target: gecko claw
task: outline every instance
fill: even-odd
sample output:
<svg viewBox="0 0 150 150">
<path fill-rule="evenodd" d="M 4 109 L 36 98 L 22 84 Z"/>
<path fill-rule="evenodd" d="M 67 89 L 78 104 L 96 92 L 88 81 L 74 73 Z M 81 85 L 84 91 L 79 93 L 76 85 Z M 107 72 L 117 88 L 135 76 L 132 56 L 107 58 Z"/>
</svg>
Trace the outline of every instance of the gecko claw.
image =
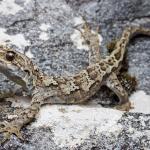
<svg viewBox="0 0 150 150">
<path fill-rule="evenodd" d="M 0 126 L 0 133 L 3 133 L 3 137 L 4 137 L 2 141 L 0 141 L 0 144 L 2 144 L 8 140 L 9 140 L 12 134 L 16 135 L 19 139 L 24 140 L 24 137 L 23 139 L 22 135 L 20 131 L 20 127 L 16 126 L 18 125 L 13 125 L 13 124 L 6 122 L 4 122 L 0 124 L 1 128 Z"/>
<path fill-rule="evenodd" d="M 115 106 L 114 108 L 121 111 L 125 111 L 129 112 L 130 110 L 134 108 L 131 103 L 130 101 L 128 102 L 127 102 L 124 104 Z"/>
</svg>

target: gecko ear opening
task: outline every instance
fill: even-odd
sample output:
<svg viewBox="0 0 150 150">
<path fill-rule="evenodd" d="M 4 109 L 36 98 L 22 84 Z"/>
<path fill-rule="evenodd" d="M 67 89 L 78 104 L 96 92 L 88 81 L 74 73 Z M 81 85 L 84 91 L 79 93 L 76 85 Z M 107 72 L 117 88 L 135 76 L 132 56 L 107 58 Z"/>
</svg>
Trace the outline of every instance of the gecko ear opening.
<svg viewBox="0 0 150 150">
<path fill-rule="evenodd" d="M 13 61 L 15 57 L 15 52 L 11 51 L 9 51 L 7 52 L 5 58 L 6 56 L 6 60 L 11 61 Z"/>
</svg>

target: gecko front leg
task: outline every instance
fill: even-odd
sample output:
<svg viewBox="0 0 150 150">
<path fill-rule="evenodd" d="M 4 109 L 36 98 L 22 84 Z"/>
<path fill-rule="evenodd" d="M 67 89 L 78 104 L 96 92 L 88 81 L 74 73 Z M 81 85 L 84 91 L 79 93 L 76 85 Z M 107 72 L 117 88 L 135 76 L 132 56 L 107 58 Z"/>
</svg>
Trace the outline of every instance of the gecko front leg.
<svg viewBox="0 0 150 150">
<path fill-rule="evenodd" d="M 43 101 L 46 97 L 46 95 L 43 95 L 40 90 L 41 89 L 34 91 L 34 95 L 32 99 L 30 107 L 22 111 L 21 112 L 18 116 L 17 118 L 10 122 L 4 122 L 0 124 L 0 133 L 3 133 L 3 139 L 4 140 L 0 141 L 0 144 L 4 143 L 7 140 L 9 140 L 12 134 L 16 135 L 19 139 L 23 140 L 23 139 L 22 135 L 20 131 L 23 126 L 30 123 L 35 117 L 36 115 L 39 111 L 39 109 Z"/>
<path fill-rule="evenodd" d="M 38 112 L 39 108 L 38 110 L 38 105 L 34 105 L 36 104 L 32 105 L 27 109 L 21 112 L 23 113 L 19 114 L 19 117 L 14 120 L 10 122 L 5 122 L 1 123 L 0 132 L 1 133 L 3 133 L 3 139 L 4 140 L 0 141 L 0 144 L 2 144 L 7 140 L 9 140 L 12 134 L 16 135 L 19 139 L 23 140 L 23 138 L 20 129 L 21 131 L 21 128 L 25 125 L 29 123 L 33 120 L 35 116 Z"/>
</svg>

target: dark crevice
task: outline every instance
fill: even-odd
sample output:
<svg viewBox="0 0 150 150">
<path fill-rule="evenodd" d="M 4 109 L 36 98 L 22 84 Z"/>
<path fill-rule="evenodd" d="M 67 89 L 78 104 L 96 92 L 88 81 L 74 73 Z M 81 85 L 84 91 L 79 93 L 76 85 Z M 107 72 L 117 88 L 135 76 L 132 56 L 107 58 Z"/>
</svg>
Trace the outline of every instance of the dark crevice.
<svg viewBox="0 0 150 150">
<path fill-rule="evenodd" d="M 15 26 L 19 23 L 23 22 L 27 22 L 36 21 L 32 18 L 29 18 L 25 19 L 17 20 L 8 26 L 6 27 L 10 27 Z"/>
<path fill-rule="evenodd" d="M 131 18 L 131 21 L 133 21 L 137 19 L 139 20 L 144 19 L 150 19 L 150 15 L 145 15 L 147 16 L 137 16 L 133 18 Z"/>
<path fill-rule="evenodd" d="M 130 18 L 126 17 L 118 19 L 115 19 L 117 20 L 114 19 L 115 20 L 112 19 L 105 20 L 102 22 L 107 23 L 111 23 L 112 21 L 114 22 L 114 20 L 116 21 L 115 22 L 128 22 L 126 21 L 130 22 L 134 22 L 136 20 L 146 19 L 150 19 L 150 15 L 146 15 L 148 16 L 138 16 Z"/>
</svg>

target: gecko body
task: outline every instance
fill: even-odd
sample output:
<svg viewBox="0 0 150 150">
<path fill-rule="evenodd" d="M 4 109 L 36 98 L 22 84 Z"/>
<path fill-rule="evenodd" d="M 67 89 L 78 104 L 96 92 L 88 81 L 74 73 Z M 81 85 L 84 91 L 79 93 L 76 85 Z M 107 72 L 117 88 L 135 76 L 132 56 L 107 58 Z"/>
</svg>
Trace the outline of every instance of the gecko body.
<svg viewBox="0 0 150 150">
<path fill-rule="evenodd" d="M 73 104 L 77 104 L 82 103 L 86 101 L 98 91 L 101 87 L 101 86 L 105 85 L 111 89 L 118 96 L 119 100 L 119 105 L 121 105 L 129 103 L 128 95 L 121 85 L 117 78 L 117 74 L 120 70 L 125 53 L 127 44 L 131 38 L 138 34 L 142 34 L 150 36 L 150 29 L 147 29 L 139 27 L 129 27 L 124 30 L 120 39 L 116 42 L 115 48 L 109 56 L 103 59 L 98 57 L 92 57 L 91 60 L 92 63 L 84 70 L 81 71 L 73 76 L 61 77 L 49 76 L 45 74 L 35 65 L 33 63 L 28 57 L 16 51 L 6 47 L 0 45 L 0 64 L 8 68 L 12 68 L 9 66 L 14 66 L 23 72 L 25 77 L 20 84 L 29 87 L 32 91 L 32 99 L 30 107 L 27 109 L 22 111 L 18 118 L 9 123 L 3 123 L 4 128 L 0 128 L 0 132 L 5 132 L 5 138 L 3 142 L 10 137 L 11 134 L 16 134 L 20 138 L 22 138 L 20 133 L 20 129 L 26 124 L 30 123 L 35 117 L 39 110 L 41 105 L 46 103 Z M 89 41 L 89 48 L 94 49 L 92 46 L 93 45 L 92 41 Z M 93 60 L 93 58 L 97 58 L 100 60 Z M 97 54 L 97 48 L 95 53 Z M 23 84 L 26 83 L 26 85 Z M 129 108 L 129 105 L 127 107 Z"/>
</svg>

